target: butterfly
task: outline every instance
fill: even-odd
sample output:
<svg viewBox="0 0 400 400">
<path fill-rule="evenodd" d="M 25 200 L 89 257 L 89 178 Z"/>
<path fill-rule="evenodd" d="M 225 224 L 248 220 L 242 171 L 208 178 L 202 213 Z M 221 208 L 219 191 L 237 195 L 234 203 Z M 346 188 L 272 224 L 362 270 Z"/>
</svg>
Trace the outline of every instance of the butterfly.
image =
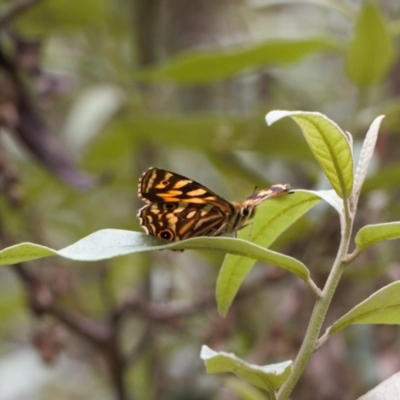
<svg viewBox="0 0 400 400">
<path fill-rule="evenodd" d="M 243 202 L 231 202 L 224 199 L 209 189 L 193 180 L 173 172 L 153 167 L 143 173 L 138 182 L 138 196 L 147 204 L 139 210 L 137 214 L 140 224 L 148 235 L 171 241 L 177 241 L 200 236 L 216 236 L 233 233 L 247 225 L 248 221 L 254 216 L 257 206 L 265 200 L 290 193 L 290 184 L 278 184 L 254 193 Z"/>
</svg>

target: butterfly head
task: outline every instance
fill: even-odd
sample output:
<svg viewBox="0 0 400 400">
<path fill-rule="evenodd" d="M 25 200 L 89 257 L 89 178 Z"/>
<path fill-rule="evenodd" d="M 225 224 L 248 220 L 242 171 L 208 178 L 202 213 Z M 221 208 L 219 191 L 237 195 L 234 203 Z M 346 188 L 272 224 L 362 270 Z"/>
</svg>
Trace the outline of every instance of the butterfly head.
<svg viewBox="0 0 400 400">
<path fill-rule="evenodd" d="M 253 217 L 256 209 L 256 204 L 250 199 L 248 199 L 242 203 L 240 209 L 240 216 L 241 216 L 244 221 Z"/>
<path fill-rule="evenodd" d="M 256 210 L 257 204 L 250 198 L 242 202 L 234 202 L 230 203 L 236 208 L 236 213 L 229 223 L 230 228 L 227 229 L 227 233 L 234 232 L 242 228 L 247 225 L 247 221 L 251 219 L 254 215 Z"/>
<path fill-rule="evenodd" d="M 243 203 L 239 203 L 239 209 L 241 220 L 240 226 L 246 221 L 254 216 L 257 206 L 261 203 L 268 199 L 281 196 L 287 194 L 291 193 L 289 184 L 278 184 L 272 186 L 268 189 L 264 189 L 260 191 L 253 193 L 253 195 L 247 198 Z"/>
</svg>

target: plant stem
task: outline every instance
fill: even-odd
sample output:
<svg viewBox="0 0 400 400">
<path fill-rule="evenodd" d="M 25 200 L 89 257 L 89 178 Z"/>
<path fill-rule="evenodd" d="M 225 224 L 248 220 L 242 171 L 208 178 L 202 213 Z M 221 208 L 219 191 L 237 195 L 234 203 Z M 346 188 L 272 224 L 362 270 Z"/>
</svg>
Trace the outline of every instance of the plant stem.
<svg viewBox="0 0 400 400">
<path fill-rule="evenodd" d="M 344 200 L 344 216 L 341 220 L 342 224 L 342 233 L 341 240 L 338 252 L 322 293 L 321 297 L 317 298 L 304 339 L 301 347 L 294 362 L 292 374 L 278 392 L 278 400 L 287 400 L 305 369 L 314 351 L 323 322 L 329 306 L 344 269 L 347 264 L 345 258 L 348 252 L 350 241 L 353 222 L 353 219 L 349 209 L 349 205 L 348 201 Z"/>
</svg>

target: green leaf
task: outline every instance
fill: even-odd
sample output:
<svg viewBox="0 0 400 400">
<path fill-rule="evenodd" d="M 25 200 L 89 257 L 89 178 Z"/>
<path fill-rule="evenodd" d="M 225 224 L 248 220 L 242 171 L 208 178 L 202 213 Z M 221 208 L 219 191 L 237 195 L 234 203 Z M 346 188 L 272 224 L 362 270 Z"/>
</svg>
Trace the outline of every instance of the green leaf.
<svg viewBox="0 0 400 400">
<path fill-rule="evenodd" d="M 396 189 L 400 184 L 400 163 L 393 163 L 393 164 L 383 167 L 378 170 L 371 176 L 366 179 L 364 184 L 362 188 L 363 192 L 371 191 L 376 189 L 383 190 L 392 190 Z"/>
<path fill-rule="evenodd" d="M 9 265 L 21 262 L 57 255 L 73 260 L 82 261 L 97 261 L 144 251 L 171 249 L 195 249 L 216 250 L 261 260 L 280 266 L 295 273 L 305 280 L 309 277 L 308 271 L 302 263 L 284 255 L 268 250 L 244 240 L 224 237 L 200 237 L 172 243 L 139 232 L 111 229 L 105 229 L 93 233 L 66 248 L 57 251 L 47 247 L 30 243 L 24 243 L 7 248 L 0 251 L 0 265 Z"/>
<path fill-rule="evenodd" d="M 282 156 L 294 159 L 312 159 L 312 156 L 306 144 L 291 125 L 289 120 L 279 126 L 268 128 L 258 113 L 247 117 L 241 117 L 225 115 L 204 114 L 195 116 L 164 117 L 150 118 L 133 116 L 121 121 L 116 122 L 112 125 L 110 134 L 114 136 L 116 132 L 123 132 L 126 136 L 130 136 L 135 131 L 134 140 L 152 140 L 159 145 L 171 147 L 185 148 L 215 152 L 217 148 L 219 156 L 222 151 L 227 153 L 237 150 L 252 150 L 271 157 Z"/>
<path fill-rule="evenodd" d="M 254 264 L 254 261 L 236 257 L 227 257 L 225 259 L 217 279 L 216 295 L 218 310 L 221 316 L 225 316 L 246 275 L 248 274 Z M 284 269 L 296 275 L 309 284 L 310 277 L 309 272 L 305 265 L 296 259 L 272 251 L 259 246 L 260 253 L 252 260 L 259 260 Z M 229 254 L 235 254 L 231 252 Z"/>
<path fill-rule="evenodd" d="M 264 248 L 270 246 L 277 237 L 288 227 L 315 205 L 319 203 L 321 199 L 317 194 L 304 191 L 296 191 L 293 194 L 275 199 L 270 199 L 261 204 L 258 208 L 252 223 L 248 228 L 239 231 L 238 237 L 248 239 L 251 235 L 251 240 Z M 219 313 L 225 316 L 244 279 L 254 265 L 254 261 L 247 258 L 239 257 L 235 256 L 231 253 L 226 256 L 217 280 L 216 293 L 217 302 Z M 295 274 L 307 282 L 309 282 L 309 271 L 303 264 L 296 260 L 286 256 L 279 258 L 279 262 L 275 258 L 271 258 L 275 265 L 285 269 Z M 278 253 L 270 252 L 271 255 Z"/>
<path fill-rule="evenodd" d="M 354 308 L 334 323 L 327 331 L 330 334 L 335 333 L 351 324 L 400 324 L 400 281 L 392 283 L 376 292 Z"/>
<path fill-rule="evenodd" d="M 255 387 L 247 383 L 248 382 L 241 381 L 236 378 L 230 378 L 225 380 L 225 385 L 238 394 L 241 400 L 266 400 L 265 391 L 261 391 Z"/>
<path fill-rule="evenodd" d="M 389 71 L 393 64 L 395 57 L 395 50 L 393 41 L 388 28 L 388 23 L 375 3 L 370 1 L 365 1 L 356 22 L 354 34 L 353 38 L 349 45 L 346 60 L 346 68 L 348 75 L 353 82 L 360 86 L 367 86 L 381 81 Z"/>
<path fill-rule="evenodd" d="M 244 240 L 248 240 L 264 247 L 269 247 L 279 235 L 310 209 L 320 202 L 322 197 L 320 196 L 318 191 L 297 190 L 293 190 L 293 193 L 281 196 L 277 198 L 271 198 L 265 201 L 258 206 L 254 217 L 250 223 L 245 228 L 238 231 L 237 237 Z"/>
<path fill-rule="evenodd" d="M 274 392 L 284 383 L 285 383 L 292 373 L 292 361 L 286 361 L 278 364 L 274 364 L 263 366 L 259 366 L 247 363 L 234 355 L 230 353 L 222 352 L 216 352 L 206 346 L 202 346 L 201 357 L 205 362 L 207 373 L 212 374 L 210 373 L 232 372 L 239 377 L 252 384 L 261 388 L 265 389 L 270 392 Z"/>
<path fill-rule="evenodd" d="M 89 0 L 77 3 L 66 0 L 60 0 L 56 1 L 41 1 L 20 15 L 16 20 L 18 27 L 25 35 L 32 36 L 43 36 L 43 37 L 55 35 L 56 32 L 75 31 L 82 31 L 83 27 L 87 28 L 91 25 L 99 24 L 99 21 L 103 21 L 107 14 L 107 10 L 105 2 L 97 0 Z"/>
<path fill-rule="evenodd" d="M 379 242 L 388 240 L 399 239 L 400 237 L 400 222 L 394 222 L 390 223 L 387 223 L 371 225 L 367 225 L 359 230 L 355 238 L 355 243 L 359 249 L 364 250 Z"/>
<path fill-rule="evenodd" d="M 46 257 L 57 255 L 57 251 L 44 246 L 38 245 L 31 243 L 21 243 L 4 249 L 0 251 L 0 265 L 10 265 L 26 261 L 30 261 Z"/>
<path fill-rule="evenodd" d="M 268 126 L 283 118 L 289 116 L 298 124 L 302 131 L 311 150 L 337 194 L 343 199 L 348 198 L 352 190 L 353 182 L 353 159 L 351 146 L 349 142 L 349 136 L 339 128 L 339 126 L 322 114 L 317 112 L 287 111 L 272 111 L 267 114 L 266 119 Z"/>
<path fill-rule="evenodd" d="M 156 82 L 161 81 L 172 81 L 183 84 L 202 84 L 214 81 L 226 79 L 246 69 L 281 64 L 288 64 L 293 63 L 305 56 L 316 52 L 327 51 L 337 51 L 339 46 L 330 40 L 324 39 L 310 39 L 306 40 L 277 40 L 265 42 L 254 46 L 244 47 L 237 47 L 236 49 L 228 51 L 224 50 L 212 51 L 189 51 L 178 56 L 168 64 L 139 72 L 135 77 L 140 80 Z"/>
</svg>

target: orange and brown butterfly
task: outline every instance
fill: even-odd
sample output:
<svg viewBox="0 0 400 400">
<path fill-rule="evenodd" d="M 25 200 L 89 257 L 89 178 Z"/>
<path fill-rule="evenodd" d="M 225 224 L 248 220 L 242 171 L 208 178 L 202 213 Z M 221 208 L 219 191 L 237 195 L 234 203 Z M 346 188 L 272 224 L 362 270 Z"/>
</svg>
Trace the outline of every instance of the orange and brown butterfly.
<svg viewBox="0 0 400 400">
<path fill-rule="evenodd" d="M 258 205 L 268 199 L 290 193 L 290 184 L 278 184 L 255 193 L 242 202 L 229 202 L 199 183 L 176 173 L 162 169 L 152 167 L 143 173 L 139 180 L 138 187 L 138 195 L 147 204 L 138 211 L 139 222 L 147 234 L 171 241 L 177 241 L 200 236 L 216 236 L 233 233 L 244 227 L 253 216 Z"/>
</svg>

